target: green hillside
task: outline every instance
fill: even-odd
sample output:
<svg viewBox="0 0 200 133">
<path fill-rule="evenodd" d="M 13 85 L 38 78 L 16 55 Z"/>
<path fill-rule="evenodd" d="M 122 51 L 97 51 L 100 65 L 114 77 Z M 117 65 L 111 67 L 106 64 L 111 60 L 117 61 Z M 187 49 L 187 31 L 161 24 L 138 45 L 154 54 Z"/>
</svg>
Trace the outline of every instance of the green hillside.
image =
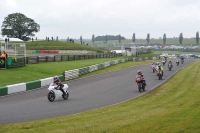
<svg viewBox="0 0 200 133">
<path fill-rule="evenodd" d="M 82 50 L 95 51 L 100 52 L 107 51 L 106 49 L 94 47 L 83 44 L 79 44 L 66 42 L 56 41 L 36 41 L 32 42 L 26 42 L 26 46 L 27 50 Z"/>
</svg>

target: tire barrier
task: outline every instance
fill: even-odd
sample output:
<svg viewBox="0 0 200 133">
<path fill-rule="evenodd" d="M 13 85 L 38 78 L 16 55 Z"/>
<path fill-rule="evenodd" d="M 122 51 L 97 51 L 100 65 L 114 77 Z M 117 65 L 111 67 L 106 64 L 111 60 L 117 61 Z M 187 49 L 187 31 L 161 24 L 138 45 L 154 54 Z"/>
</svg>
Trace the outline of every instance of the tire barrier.
<svg viewBox="0 0 200 133">
<path fill-rule="evenodd" d="M 92 65 L 90 66 L 77 69 L 65 71 L 64 74 L 65 80 L 69 80 L 74 79 L 85 74 L 98 70 L 111 66 L 117 64 L 121 63 L 126 62 L 129 60 L 127 59 L 119 59 L 121 60 L 116 60 L 103 63 L 99 64 Z"/>
<path fill-rule="evenodd" d="M 56 55 L 46 56 L 42 55 L 38 56 L 34 56 L 26 57 L 26 64 L 34 64 L 44 62 L 42 63 L 47 62 L 54 62 L 67 61 L 80 60 L 89 59 L 104 58 L 108 58 L 122 56 L 122 54 L 97 54 L 93 55 Z M 48 50 L 44 50 L 40 50 L 40 54 L 41 52 L 42 51 L 42 53 L 48 53 Z"/>
</svg>

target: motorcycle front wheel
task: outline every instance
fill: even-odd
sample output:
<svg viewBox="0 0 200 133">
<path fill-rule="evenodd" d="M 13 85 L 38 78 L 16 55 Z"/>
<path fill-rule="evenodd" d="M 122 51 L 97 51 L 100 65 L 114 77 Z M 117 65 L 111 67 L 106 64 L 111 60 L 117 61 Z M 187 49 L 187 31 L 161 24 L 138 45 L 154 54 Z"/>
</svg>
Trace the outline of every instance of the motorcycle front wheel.
<svg viewBox="0 0 200 133">
<path fill-rule="evenodd" d="M 140 83 L 138 83 L 138 89 L 140 93 L 142 90 L 142 84 Z"/>
<path fill-rule="evenodd" d="M 51 102 L 53 102 L 55 99 L 55 93 L 52 91 L 50 91 L 47 96 L 48 100 Z"/>
</svg>

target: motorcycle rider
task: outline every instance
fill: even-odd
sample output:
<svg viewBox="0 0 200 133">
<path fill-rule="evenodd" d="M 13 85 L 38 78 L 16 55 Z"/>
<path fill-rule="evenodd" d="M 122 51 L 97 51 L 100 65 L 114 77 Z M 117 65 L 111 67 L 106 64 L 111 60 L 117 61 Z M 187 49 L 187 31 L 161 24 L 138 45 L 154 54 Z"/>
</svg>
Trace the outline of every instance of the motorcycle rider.
<svg viewBox="0 0 200 133">
<path fill-rule="evenodd" d="M 181 61 L 183 62 L 184 61 L 184 57 L 182 55 L 181 57 Z"/>
<path fill-rule="evenodd" d="M 144 76 L 141 71 L 142 70 L 138 70 L 137 72 L 136 79 L 139 78 L 143 78 L 143 79 L 144 82 L 143 82 L 146 87 L 147 85 L 144 78 L 142 77 L 144 77 Z"/>
<path fill-rule="evenodd" d="M 163 70 L 164 70 L 163 67 L 159 64 L 156 68 L 157 72 L 161 71 L 163 76 L 164 73 Z"/>
<path fill-rule="evenodd" d="M 54 76 L 53 81 L 55 82 L 53 83 L 57 85 L 58 86 L 53 88 L 58 89 L 62 91 L 64 96 L 65 94 L 66 96 L 66 93 L 63 89 L 64 86 L 62 82 L 60 81 L 58 76 Z"/>
<path fill-rule="evenodd" d="M 171 59 L 168 63 L 168 68 L 171 63 L 172 68 L 173 66 Z"/>
<path fill-rule="evenodd" d="M 152 62 L 151 67 L 152 69 L 156 67 L 156 63 L 154 62 Z"/>
<path fill-rule="evenodd" d="M 176 61 L 178 64 L 179 62 L 179 58 L 177 56 Z"/>
<path fill-rule="evenodd" d="M 164 56 L 162 60 L 163 66 L 166 62 L 166 58 Z"/>
</svg>

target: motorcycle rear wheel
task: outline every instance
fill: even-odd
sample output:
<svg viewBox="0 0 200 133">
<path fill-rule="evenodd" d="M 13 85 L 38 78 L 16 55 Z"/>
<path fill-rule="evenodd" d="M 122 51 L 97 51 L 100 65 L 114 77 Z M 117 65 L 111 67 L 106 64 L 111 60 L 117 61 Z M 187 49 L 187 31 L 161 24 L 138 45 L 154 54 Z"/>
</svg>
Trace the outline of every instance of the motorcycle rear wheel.
<svg viewBox="0 0 200 133">
<path fill-rule="evenodd" d="M 62 98 L 65 100 L 67 100 L 69 96 L 69 92 L 66 92 L 66 95 L 62 95 Z"/>
</svg>

